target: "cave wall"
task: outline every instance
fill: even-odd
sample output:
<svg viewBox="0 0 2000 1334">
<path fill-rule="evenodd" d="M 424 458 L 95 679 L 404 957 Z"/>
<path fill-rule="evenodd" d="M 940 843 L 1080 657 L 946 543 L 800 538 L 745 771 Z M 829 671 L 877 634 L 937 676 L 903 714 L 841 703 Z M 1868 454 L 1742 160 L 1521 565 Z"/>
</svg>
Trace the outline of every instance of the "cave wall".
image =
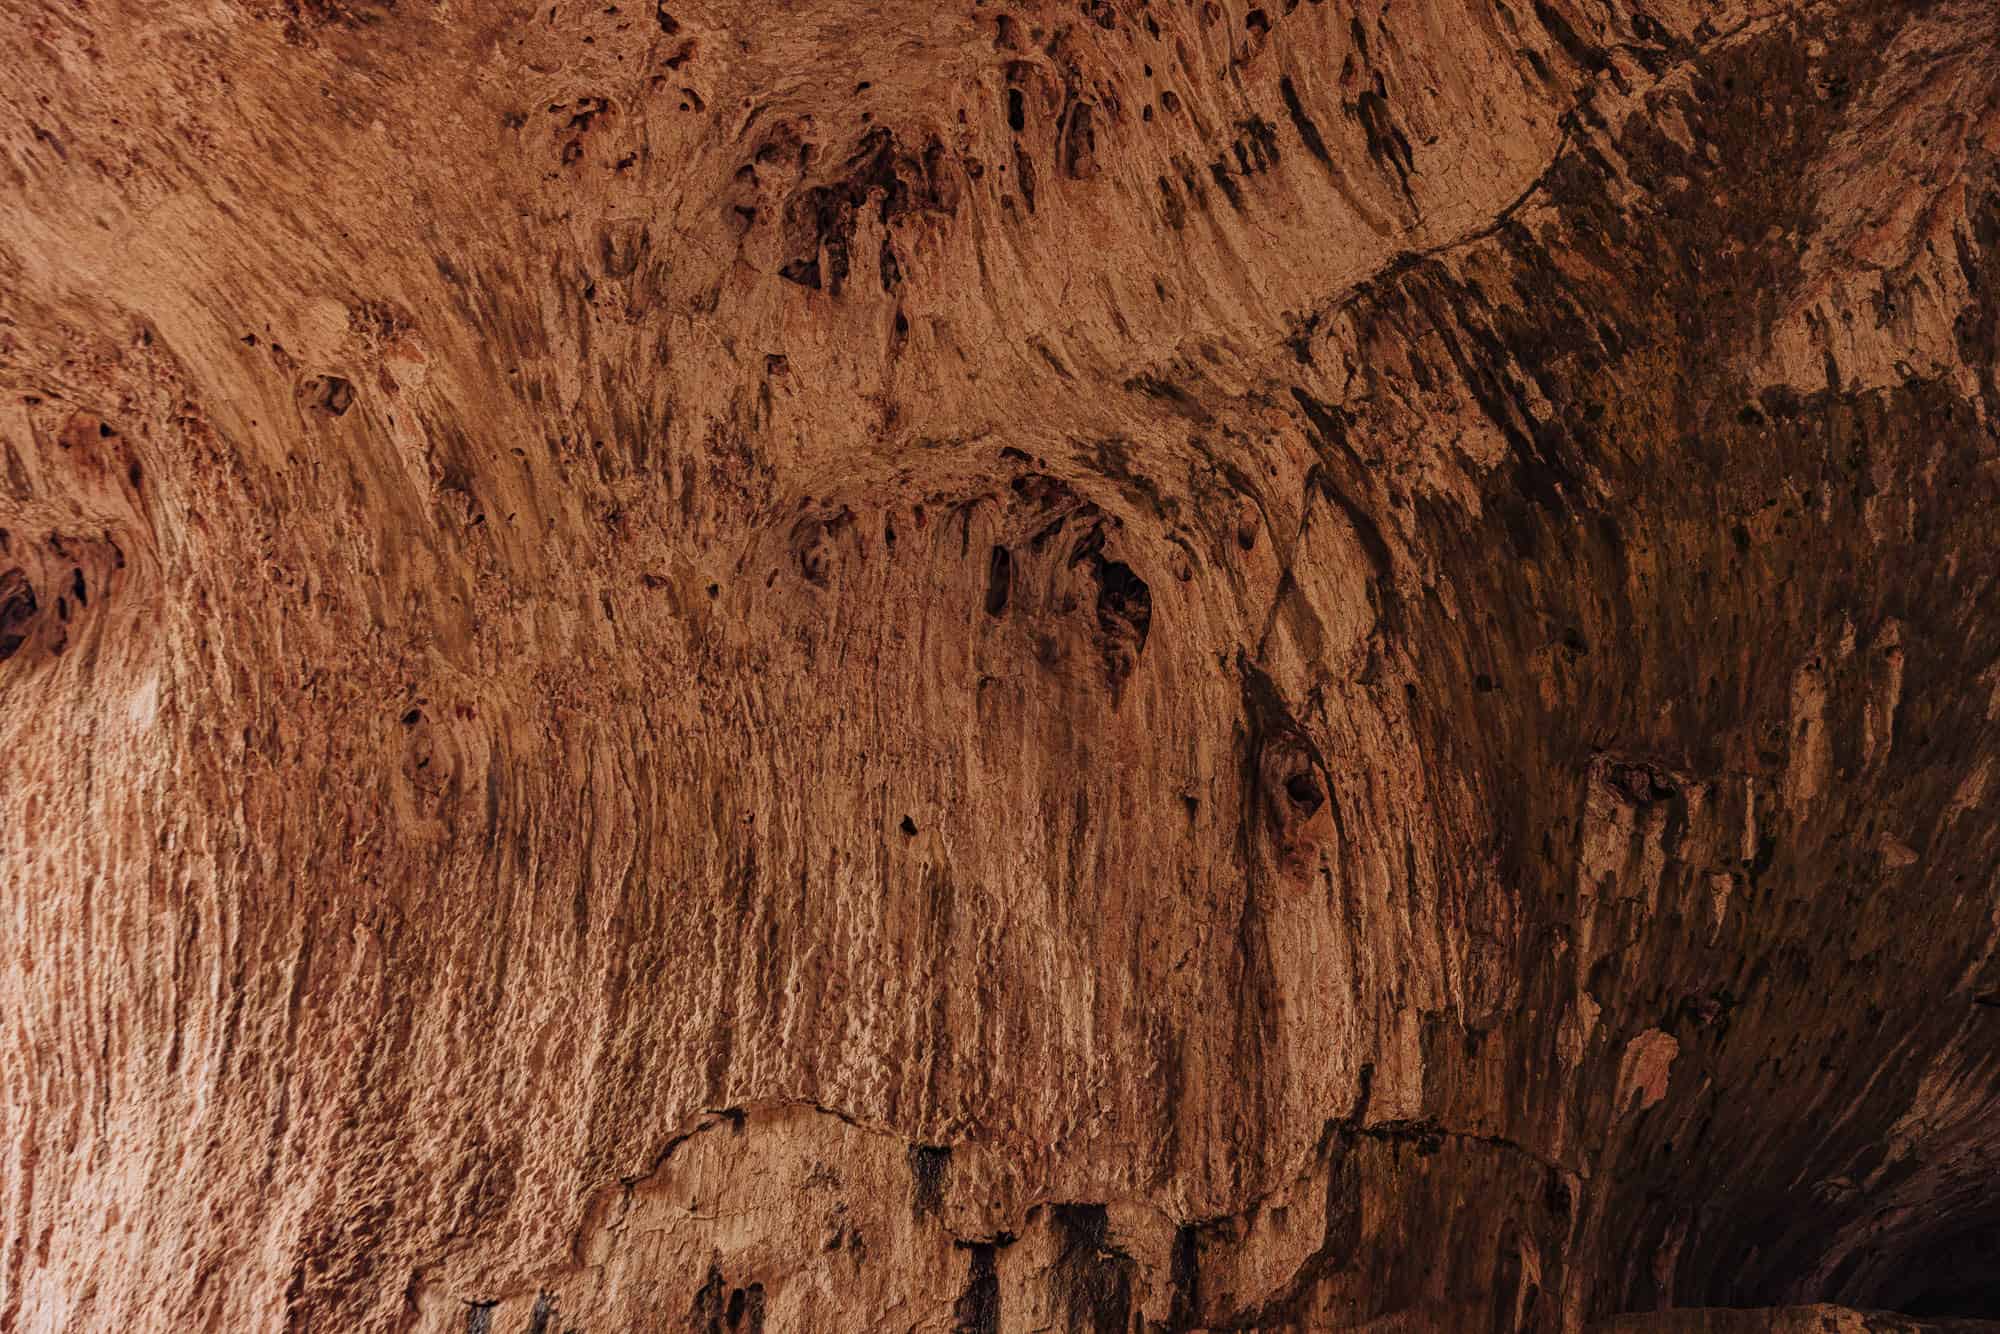
<svg viewBox="0 0 2000 1334">
<path fill-rule="evenodd" d="M 1724 1328 L 1694 1308 L 1771 1307 L 1759 1329 L 1882 1319 L 1807 1304 L 2000 1319 L 2000 793 L 2000 540 L 2000 15 L 1980 0 L 1775 6 L 1595 0 L 1133 4 L 240 2 L 98 3 L 0 14 L 0 906 L 0 1330 L 1075 1330 Z"/>
</svg>

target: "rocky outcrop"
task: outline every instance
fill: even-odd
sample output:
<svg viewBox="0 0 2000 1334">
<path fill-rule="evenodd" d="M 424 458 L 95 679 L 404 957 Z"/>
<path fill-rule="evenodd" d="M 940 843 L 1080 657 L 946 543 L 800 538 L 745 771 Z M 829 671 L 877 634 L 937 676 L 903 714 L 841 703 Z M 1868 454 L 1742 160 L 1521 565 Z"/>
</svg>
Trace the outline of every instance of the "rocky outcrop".
<svg viewBox="0 0 2000 1334">
<path fill-rule="evenodd" d="M 1897 1328 L 2000 1315 L 2000 776 L 2000 437 L 2000 19 L 1987 1 L 1150 0 L 473 5 L 434 0 L 35 1 L 0 16 L 0 993 L 0 1329 L 1224 1331 Z"/>
</svg>

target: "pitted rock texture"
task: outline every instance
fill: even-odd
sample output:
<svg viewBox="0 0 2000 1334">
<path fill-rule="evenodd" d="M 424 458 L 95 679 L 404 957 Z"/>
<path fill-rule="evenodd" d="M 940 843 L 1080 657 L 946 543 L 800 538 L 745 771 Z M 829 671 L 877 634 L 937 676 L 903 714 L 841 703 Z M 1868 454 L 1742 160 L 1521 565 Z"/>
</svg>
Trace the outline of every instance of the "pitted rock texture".
<svg viewBox="0 0 2000 1334">
<path fill-rule="evenodd" d="M 1083 0 L 549 0 L 533 6 L 448 0 L 24 0 L 0 29 L 0 1330 L 1013 1331 L 1903 1329 L 2000 1318 L 2000 435 L 2000 12 L 1987 0 Z"/>
</svg>

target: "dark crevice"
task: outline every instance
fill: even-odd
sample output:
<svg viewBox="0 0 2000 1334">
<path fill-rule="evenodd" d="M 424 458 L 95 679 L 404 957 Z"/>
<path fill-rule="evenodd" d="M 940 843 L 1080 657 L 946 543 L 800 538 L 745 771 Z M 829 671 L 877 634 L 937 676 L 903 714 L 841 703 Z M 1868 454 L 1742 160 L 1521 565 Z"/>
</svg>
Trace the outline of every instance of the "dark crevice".
<svg viewBox="0 0 2000 1334">
<path fill-rule="evenodd" d="M 958 1243 L 970 1253 L 967 1286 L 953 1306 L 953 1334 L 1000 1334 L 1000 1290 L 997 1271 L 996 1244 L 992 1242 Z"/>
<path fill-rule="evenodd" d="M 1138 1276 L 1137 1264 L 1130 1255 L 1115 1247 L 1110 1240 L 1107 1207 L 1101 1204 L 1059 1204 L 1052 1207 L 1052 1221 L 1059 1238 L 1060 1249 L 1051 1273 L 1051 1293 L 1067 1315 L 1068 1329 L 1083 1334 L 1128 1334 L 1132 1327 L 1134 1289 Z"/>
<path fill-rule="evenodd" d="M 942 1207 L 944 1183 L 950 1168 L 951 1150 L 948 1146 L 912 1145 L 907 1153 L 913 1180 L 913 1211 L 918 1218 L 935 1214 Z"/>
<path fill-rule="evenodd" d="M 985 609 L 989 616 L 998 617 L 1005 612 L 1010 597 L 1012 574 L 1012 559 L 1010 549 L 1002 544 L 992 547 L 989 564 Z"/>
</svg>

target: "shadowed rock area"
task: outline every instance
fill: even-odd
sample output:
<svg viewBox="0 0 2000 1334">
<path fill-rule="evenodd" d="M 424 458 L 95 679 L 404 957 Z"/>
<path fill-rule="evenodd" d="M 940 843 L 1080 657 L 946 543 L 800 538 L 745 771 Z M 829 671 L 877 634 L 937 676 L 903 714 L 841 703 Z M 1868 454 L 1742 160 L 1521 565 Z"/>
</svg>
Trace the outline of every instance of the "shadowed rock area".
<svg viewBox="0 0 2000 1334">
<path fill-rule="evenodd" d="M 1704 1334 L 2000 1329 L 2000 10 L 1989 0 L 539 0 L 20 0 L 0 15 L 0 1334 L 79 1330 L 507 1334 L 1340 1330 Z"/>
</svg>

